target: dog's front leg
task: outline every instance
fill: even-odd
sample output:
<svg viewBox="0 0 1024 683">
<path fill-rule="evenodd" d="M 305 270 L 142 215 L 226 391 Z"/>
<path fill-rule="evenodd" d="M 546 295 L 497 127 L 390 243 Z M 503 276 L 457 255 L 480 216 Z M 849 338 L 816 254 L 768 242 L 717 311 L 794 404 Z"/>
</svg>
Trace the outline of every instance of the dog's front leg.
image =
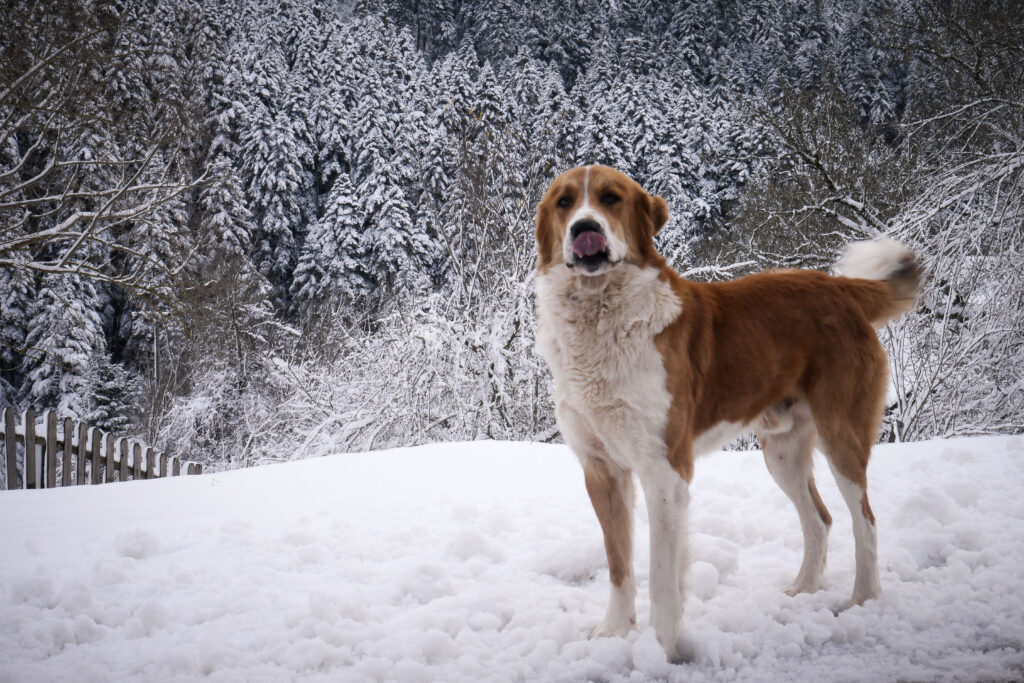
<svg viewBox="0 0 1024 683">
<path fill-rule="evenodd" d="M 640 474 L 644 490 L 650 525 L 650 589 L 651 609 L 650 624 L 653 628 L 670 661 L 678 660 L 678 630 L 683 607 L 683 579 L 687 561 L 686 515 L 689 499 L 689 483 L 665 463 L 666 467 L 658 467 Z"/>
<path fill-rule="evenodd" d="M 611 584 L 610 598 L 604 619 L 592 632 L 591 637 L 625 636 L 636 624 L 635 598 L 636 592 L 632 555 L 632 526 L 634 490 L 631 472 L 615 464 L 608 456 L 606 449 L 582 415 L 564 403 L 557 403 L 556 416 L 564 437 L 583 465 L 586 488 L 601 526 L 604 538 Z"/>
<path fill-rule="evenodd" d="M 611 587 L 609 603 L 604 620 L 592 631 L 592 637 L 625 636 L 636 624 L 635 600 L 636 596 L 636 584 L 633 572 L 632 551 L 632 514 L 634 495 L 632 476 L 630 472 L 605 459 L 589 458 L 584 463 L 585 483 L 595 511 L 602 527 L 609 568 Z"/>
</svg>

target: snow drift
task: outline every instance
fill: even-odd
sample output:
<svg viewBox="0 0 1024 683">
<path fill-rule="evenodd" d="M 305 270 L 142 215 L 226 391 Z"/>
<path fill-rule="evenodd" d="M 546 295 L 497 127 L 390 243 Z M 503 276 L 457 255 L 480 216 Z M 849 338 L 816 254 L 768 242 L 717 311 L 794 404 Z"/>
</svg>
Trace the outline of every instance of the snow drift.
<svg viewBox="0 0 1024 683">
<path fill-rule="evenodd" d="M 636 506 L 640 629 L 625 638 L 586 640 L 603 613 L 608 581 L 600 530 L 586 497 L 580 469 L 566 447 L 478 441 L 348 455 L 193 477 L 0 495 L 0 681 L 121 680 L 312 681 L 823 680 L 1019 680 L 1024 674 L 1024 495 L 1024 437 L 991 437 L 877 447 L 870 471 L 872 504 L 878 518 L 883 598 L 840 613 L 832 612 L 849 594 L 854 572 L 850 518 L 827 471 L 818 472 L 822 495 L 835 518 L 823 591 L 791 598 L 781 593 L 801 563 L 801 539 L 795 511 L 771 480 L 757 453 L 723 452 L 700 459 L 692 491 L 690 588 L 682 628 L 690 664 L 669 665 L 647 625 L 647 522 L 643 504 Z"/>
</svg>

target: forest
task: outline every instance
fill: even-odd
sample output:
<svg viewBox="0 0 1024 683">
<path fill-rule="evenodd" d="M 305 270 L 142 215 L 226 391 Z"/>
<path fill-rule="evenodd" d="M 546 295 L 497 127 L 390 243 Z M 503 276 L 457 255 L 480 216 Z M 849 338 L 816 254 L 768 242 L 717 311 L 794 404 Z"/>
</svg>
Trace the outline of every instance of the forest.
<svg viewBox="0 0 1024 683">
<path fill-rule="evenodd" d="M 547 370 L 534 349 L 533 219 L 536 202 L 555 175 L 578 164 L 603 163 L 619 168 L 670 203 L 671 218 L 658 237 L 660 251 L 687 277 L 711 281 L 780 266 L 829 270 L 846 242 L 889 234 L 913 247 L 926 267 L 924 290 L 915 312 L 879 332 L 891 358 L 891 383 L 882 441 L 1024 431 L 1024 8 L 1017 0 L 699 0 L 468 2 L 460 0 L 138 0 L 13 0 L 0 6 L 0 266 L 0 404 L 52 408 L 216 469 L 389 446 L 478 439 L 557 440 Z"/>
</svg>

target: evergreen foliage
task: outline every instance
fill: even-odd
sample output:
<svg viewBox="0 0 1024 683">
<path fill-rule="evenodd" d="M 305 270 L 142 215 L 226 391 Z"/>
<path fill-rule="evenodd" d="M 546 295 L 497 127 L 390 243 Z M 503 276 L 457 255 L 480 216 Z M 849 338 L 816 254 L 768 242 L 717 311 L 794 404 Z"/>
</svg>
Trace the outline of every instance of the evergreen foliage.
<svg viewBox="0 0 1024 683">
<path fill-rule="evenodd" d="M 192 428 L 203 443 L 235 439 L 234 462 L 248 462 L 260 435 L 281 428 L 287 398 L 305 394 L 311 414 L 344 425 L 344 448 L 440 438 L 549 436 L 544 374 L 533 353 L 529 299 L 533 209 L 550 179 L 573 164 L 605 163 L 619 168 L 668 200 L 672 216 L 657 240 L 679 269 L 722 276 L 752 267 L 827 266 L 841 241 L 897 231 L 929 255 L 946 254 L 936 235 L 982 260 L 1020 270 L 1020 195 L 1024 18 L 1018 3 L 740 0 L 702 1 L 472 3 L 445 0 L 338 3 L 324 0 L 147 0 L 138 3 L 43 0 L 0 7 L 0 132 L 0 400 L 70 411 L 110 424 L 128 414 L 148 437 L 184 441 Z M 963 321 L 942 317 L 942 335 L 919 319 L 911 347 L 927 358 L 955 333 L 966 365 L 992 338 L 1019 355 L 1021 334 L 999 335 L 973 304 L 999 289 L 993 269 L 937 275 L 947 298 L 926 303 L 934 313 L 953 300 Z M 972 376 L 979 393 L 961 421 L 979 429 L 1015 429 L 1006 410 L 985 407 L 1021 384 L 1019 367 L 990 354 Z M 959 430 L 925 418 L 931 405 L 951 405 L 946 383 L 915 385 L 926 369 L 904 382 L 890 423 L 917 437 Z M 204 401 L 231 406 L 231 426 L 182 416 Z M 320 363 L 348 381 L 349 395 L 310 389 L 327 379 L 302 363 Z M 99 215 L 80 240 L 56 229 L 80 215 Z M 408 415 L 380 406 L 404 393 Z M 924 198 L 942 207 L 929 214 Z"/>
<path fill-rule="evenodd" d="M 90 359 L 86 380 L 86 390 L 89 400 L 87 412 L 82 416 L 87 423 L 114 435 L 121 436 L 129 434 L 133 426 L 137 400 L 136 396 L 138 381 L 121 364 L 113 363 L 104 354 L 98 354 Z"/>
</svg>

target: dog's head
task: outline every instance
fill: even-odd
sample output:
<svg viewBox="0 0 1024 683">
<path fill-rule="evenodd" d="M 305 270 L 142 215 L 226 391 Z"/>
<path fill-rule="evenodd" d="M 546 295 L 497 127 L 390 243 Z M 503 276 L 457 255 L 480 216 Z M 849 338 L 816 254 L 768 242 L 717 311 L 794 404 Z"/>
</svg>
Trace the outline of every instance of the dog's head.
<svg viewBox="0 0 1024 683">
<path fill-rule="evenodd" d="M 668 207 L 661 197 L 649 195 L 640 185 L 625 175 L 609 167 L 594 165 L 570 169 L 555 179 L 538 206 L 536 220 L 536 235 L 539 259 L 538 269 L 542 272 L 553 266 L 564 266 L 583 276 L 601 275 L 626 262 L 640 267 L 660 260 L 654 248 L 653 238 L 668 219 Z"/>
</svg>

